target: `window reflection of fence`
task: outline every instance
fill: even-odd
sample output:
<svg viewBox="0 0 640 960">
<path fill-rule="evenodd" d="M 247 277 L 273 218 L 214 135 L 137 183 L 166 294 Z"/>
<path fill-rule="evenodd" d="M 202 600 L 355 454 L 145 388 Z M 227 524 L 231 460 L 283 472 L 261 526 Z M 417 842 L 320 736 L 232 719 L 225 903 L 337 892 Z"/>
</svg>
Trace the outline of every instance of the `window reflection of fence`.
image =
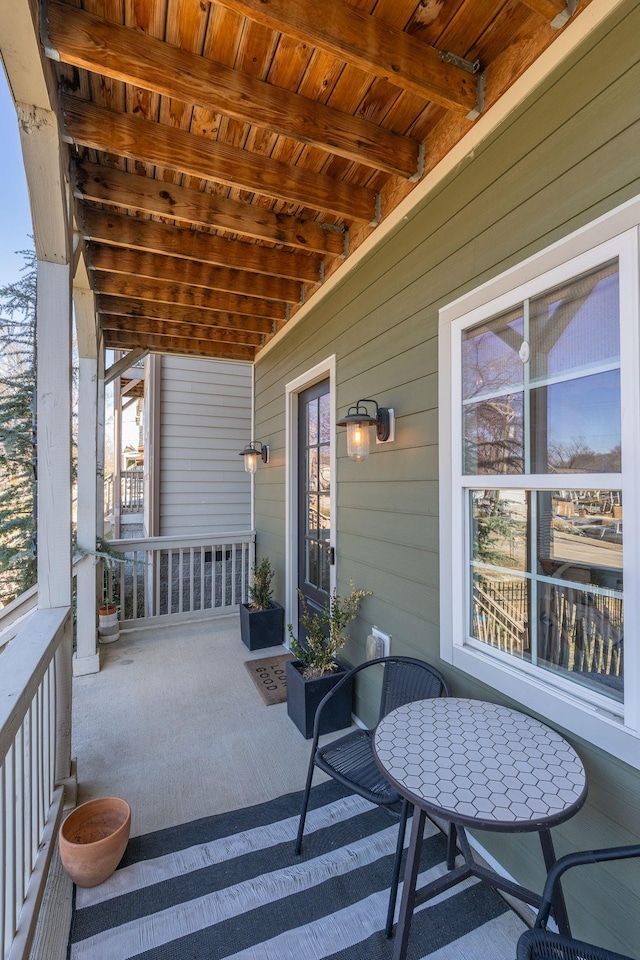
<svg viewBox="0 0 640 960">
<path fill-rule="evenodd" d="M 561 585 L 541 584 L 539 644 L 539 659 L 572 672 L 622 676 L 623 599 L 591 594 L 585 591 Z"/>
<path fill-rule="evenodd" d="M 564 585 L 539 581 L 538 661 L 552 665 L 572 673 L 623 677 L 623 598 L 597 594 Z M 480 640 L 505 652 L 522 657 L 529 652 L 528 618 L 528 592 L 526 583 L 500 583 L 477 579 L 473 590 L 473 634 Z"/>
<path fill-rule="evenodd" d="M 476 581 L 474 588 L 473 619 L 474 635 L 480 640 L 508 653 L 521 656 L 528 647 L 527 612 L 527 586 L 524 582 L 499 584 L 483 581 Z"/>
</svg>

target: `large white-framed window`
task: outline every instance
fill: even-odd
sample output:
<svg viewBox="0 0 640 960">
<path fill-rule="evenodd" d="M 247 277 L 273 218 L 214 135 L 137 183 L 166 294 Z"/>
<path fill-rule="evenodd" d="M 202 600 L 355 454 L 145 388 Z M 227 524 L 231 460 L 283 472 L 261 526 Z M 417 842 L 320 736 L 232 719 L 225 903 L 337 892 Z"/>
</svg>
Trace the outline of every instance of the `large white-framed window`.
<svg viewBox="0 0 640 960">
<path fill-rule="evenodd" d="M 440 450 L 441 656 L 448 662 L 633 765 L 640 767 L 640 509 L 640 451 L 639 244 L 640 202 L 633 201 L 439 311 Z"/>
</svg>

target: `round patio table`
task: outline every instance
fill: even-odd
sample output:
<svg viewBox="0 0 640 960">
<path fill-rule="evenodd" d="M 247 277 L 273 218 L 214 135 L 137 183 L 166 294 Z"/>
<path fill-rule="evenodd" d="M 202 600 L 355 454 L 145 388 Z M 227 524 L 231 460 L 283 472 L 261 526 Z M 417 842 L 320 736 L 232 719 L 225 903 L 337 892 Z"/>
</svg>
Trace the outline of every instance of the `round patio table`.
<svg viewBox="0 0 640 960">
<path fill-rule="evenodd" d="M 583 763 L 568 742 L 559 733 L 521 712 L 479 700 L 455 698 L 440 698 L 404 704 L 391 712 L 378 724 L 374 739 L 374 757 L 383 774 L 414 807 L 413 819 L 394 949 L 393 960 L 405 960 L 413 908 L 473 875 L 525 902 L 539 907 L 540 895 L 505 878 L 475 860 L 464 827 L 503 832 L 538 832 L 547 871 L 556 860 L 549 828 L 572 817 L 583 805 L 588 789 Z M 428 813 L 450 823 L 447 874 L 416 890 L 425 817 Z M 570 933 L 561 891 L 554 904 L 554 915 L 561 932 Z M 465 864 L 455 867 L 456 840 L 460 847 Z"/>
</svg>

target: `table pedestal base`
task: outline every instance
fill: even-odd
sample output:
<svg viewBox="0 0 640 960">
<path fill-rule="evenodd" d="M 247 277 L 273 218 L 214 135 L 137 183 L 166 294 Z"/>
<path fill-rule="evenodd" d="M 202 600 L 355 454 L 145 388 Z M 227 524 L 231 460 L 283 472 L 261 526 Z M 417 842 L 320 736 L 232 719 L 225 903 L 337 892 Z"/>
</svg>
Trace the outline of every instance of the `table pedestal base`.
<svg viewBox="0 0 640 960">
<path fill-rule="evenodd" d="M 473 876 L 485 881 L 493 887 L 537 908 L 541 902 L 541 895 L 501 876 L 491 869 L 483 866 L 475 860 L 464 828 L 452 823 L 450 827 L 447 854 L 447 873 L 416 890 L 426 812 L 415 806 L 413 814 L 411 837 L 407 855 L 402 895 L 394 945 L 393 960 L 405 960 L 412 917 L 415 907 Z M 570 932 L 563 895 L 559 891 L 553 910 L 560 932 L 568 936 Z M 542 829 L 539 833 L 545 865 L 548 870 L 555 861 L 555 854 L 549 829 Z M 456 837 L 465 863 L 457 868 L 454 864 Z"/>
</svg>

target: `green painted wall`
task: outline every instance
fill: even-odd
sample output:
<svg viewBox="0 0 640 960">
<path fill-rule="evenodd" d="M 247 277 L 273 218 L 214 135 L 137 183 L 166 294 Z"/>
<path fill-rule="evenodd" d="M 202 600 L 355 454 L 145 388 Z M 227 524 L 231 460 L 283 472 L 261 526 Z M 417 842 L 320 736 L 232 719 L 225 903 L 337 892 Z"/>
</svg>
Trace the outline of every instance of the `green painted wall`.
<svg viewBox="0 0 640 960">
<path fill-rule="evenodd" d="M 256 522 L 259 555 L 268 554 L 278 570 L 280 599 L 284 589 L 285 511 L 285 384 L 333 353 L 337 358 L 337 410 L 341 413 L 358 398 L 370 396 L 397 411 L 396 443 L 374 449 L 365 465 L 347 459 L 345 430 L 338 430 L 337 511 L 337 555 L 339 590 L 352 578 L 375 595 L 366 599 L 345 655 L 352 663 L 362 658 L 364 639 L 372 622 L 392 633 L 395 653 L 415 654 L 439 665 L 437 309 L 640 192 L 640 4 L 627 3 L 480 147 L 392 235 L 275 348 L 256 364 L 255 436 L 271 445 L 271 464 L 256 475 Z M 568 824 L 553 831 L 558 852 L 640 839 L 640 773 L 570 736 L 585 762 L 591 783 L 588 805 Z M 640 958 L 640 864 L 593 868 L 567 882 L 570 913 L 576 933 Z M 536 837 L 484 835 L 481 842 L 517 878 L 539 888 L 544 875 Z M 500 700 L 496 692 L 442 664 L 455 694 Z"/>
</svg>

